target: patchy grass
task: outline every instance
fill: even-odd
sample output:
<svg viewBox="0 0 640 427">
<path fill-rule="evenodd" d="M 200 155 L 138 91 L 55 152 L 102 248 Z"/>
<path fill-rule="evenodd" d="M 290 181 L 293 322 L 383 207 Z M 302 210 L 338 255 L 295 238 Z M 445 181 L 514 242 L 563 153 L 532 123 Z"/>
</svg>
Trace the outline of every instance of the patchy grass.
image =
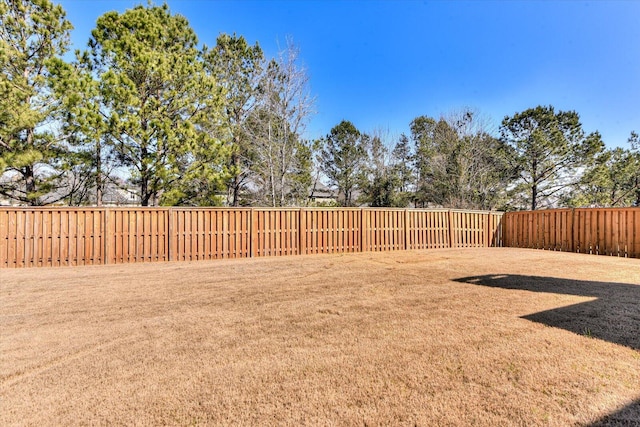
<svg viewBox="0 0 640 427">
<path fill-rule="evenodd" d="M 0 270 L 0 425 L 170 424 L 391 425 L 633 425 L 640 417 L 640 260 L 513 249 L 471 249 L 352 254 L 186 263 L 145 264 L 53 269 Z"/>
</svg>

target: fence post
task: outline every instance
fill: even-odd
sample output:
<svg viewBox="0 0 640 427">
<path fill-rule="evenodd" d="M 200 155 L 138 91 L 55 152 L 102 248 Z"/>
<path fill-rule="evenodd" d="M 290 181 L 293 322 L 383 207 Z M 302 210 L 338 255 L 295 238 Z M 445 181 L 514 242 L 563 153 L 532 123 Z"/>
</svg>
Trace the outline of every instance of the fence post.
<svg viewBox="0 0 640 427">
<path fill-rule="evenodd" d="M 487 213 L 482 215 L 486 218 L 484 218 L 484 235 L 485 239 L 484 244 L 485 247 L 491 247 L 490 226 L 490 219 L 491 213 Z"/>
<path fill-rule="evenodd" d="M 167 255 L 168 261 L 173 261 L 175 255 L 173 246 L 175 229 L 174 228 L 174 210 L 169 206 L 167 215 L 166 234 L 167 250 L 168 254 Z M 175 241 L 177 242 L 178 240 L 176 237 Z"/>
<path fill-rule="evenodd" d="M 570 249 L 569 247 L 570 252 L 576 252 L 575 235 L 576 235 L 575 230 L 576 225 L 575 216 L 575 208 L 571 208 L 571 224 L 570 231 L 571 235 Z"/>
<path fill-rule="evenodd" d="M 449 248 L 453 248 L 454 247 L 453 240 L 454 236 L 453 227 L 453 214 L 450 208 L 448 211 L 448 224 L 449 244 Z"/>
</svg>

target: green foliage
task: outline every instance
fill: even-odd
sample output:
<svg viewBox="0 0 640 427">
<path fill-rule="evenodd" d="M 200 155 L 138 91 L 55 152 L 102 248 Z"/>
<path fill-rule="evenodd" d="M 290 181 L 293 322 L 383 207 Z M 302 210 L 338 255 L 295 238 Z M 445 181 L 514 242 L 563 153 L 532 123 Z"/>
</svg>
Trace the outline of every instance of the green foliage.
<svg viewBox="0 0 640 427">
<path fill-rule="evenodd" d="M 123 13 L 109 12 L 99 18 L 89 43 L 90 51 L 84 55 L 91 71 L 99 82 L 100 111 L 106 121 L 108 140 L 120 165 L 129 168 L 132 180 L 138 187 L 142 205 L 156 204 L 161 193 L 164 198 L 161 203 L 196 204 L 215 200 L 211 194 L 221 187 L 224 177 L 222 164 L 225 153 L 215 136 L 203 131 L 204 126 L 218 119 L 221 99 L 214 77 L 205 73 L 199 55 L 196 36 L 184 17 L 171 14 L 167 6 L 157 7 L 138 6 Z"/>
<path fill-rule="evenodd" d="M 507 147 L 487 132 L 484 124 L 474 112 L 467 110 L 459 114 L 437 120 L 423 116 L 416 118 L 411 124 L 411 137 L 415 145 L 414 163 L 416 172 L 416 188 L 414 200 L 417 206 L 435 205 L 454 208 L 477 209 L 495 209 L 504 205 L 506 196 L 505 189 L 514 172 L 506 160 Z"/>
<path fill-rule="evenodd" d="M 406 194 L 401 188 L 402 183 L 400 174 L 402 171 L 397 164 L 393 163 L 393 158 L 387 147 L 380 136 L 377 135 L 372 138 L 366 139 L 367 163 L 363 168 L 359 185 L 362 191 L 362 195 L 358 198 L 358 202 L 367 204 L 373 207 L 406 207 L 408 203 L 408 198 Z"/>
<path fill-rule="evenodd" d="M 577 113 L 573 111 L 560 111 L 556 113 L 552 106 L 539 106 L 505 118 L 502 123 L 501 131 L 502 139 L 511 149 L 511 162 L 520 172 L 518 181 L 513 193 L 517 205 L 521 207 L 529 206 L 533 210 L 542 207 L 552 207 L 558 205 L 567 192 L 579 182 L 580 178 L 576 173 L 579 169 L 590 166 L 596 157 L 604 148 L 599 134 L 595 133 L 585 136 Z"/>
<path fill-rule="evenodd" d="M 326 175 L 330 182 L 338 188 L 340 202 L 342 206 L 353 206 L 355 201 L 353 192 L 358 188 L 358 183 L 362 181 L 363 168 L 366 160 L 366 146 L 369 136 L 360 132 L 351 122 L 344 120 L 332 128 L 329 134 L 323 140 L 323 146 L 320 153 L 320 164 L 322 172 Z"/>
<path fill-rule="evenodd" d="M 361 200 L 367 203 L 372 207 L 406 207 L 407 203 L 407 199 L 402 197 L 398 192 L 397 194 L 398 181 L 394 175 L 378 175 L 373 177 L 373 180 L 365 187 L 363 189 L 364 196 Z"/>
<path fill-rule="evenodd" d="M 345 120 L 334 127 L 327 136 L 312 144 L 304 140 L 305 125 L 313 106 L 306 69 L 299 64 L 298 51 L 290 41 L 277 57 L 267 61 L 259 44 L 249 45 L 243 36 L 220 34 L 214 47 L 199 49 L 196 35 L 183 16 L 170 14 L 168 6 L 137 6 L 122 13 L 108 12 L 98 19 L 85 52 L 77 52 L 74 63 L 64 62 L 71 26 L 62 8 L 48 0 L 0 0 L 0 194 L 23 204 L 37 205 L 63 201 L 69 204 L 100 203 L 105 185 L 125 169 L 131 183 L 135 184 L 142 204 L 188 205 L 253 204 L 276 206 L 309 204 L 309 190 L 322 174 L 339 192 L 339 205 L 352 206 L 357 202 L 375 206 L 439 206 L 480 209 L 569 206 L 640 206 L 640 136 L 632 131 L 629 149 L 606 150 L 598 132 L 586 135 L 575 111 L 556 111 L 550 106 L 539 106 L 503 119 L 498 140 L 476 113 L 467 110 L 438 119 L 420 115 L 410 123 L 410 136 L 402 135 L 392 149 L 380 135 L 370 137 Z"/>
<path fill-rule="evenodd" d="M 73 187 L 67 201 L 70 205 L 91 203 L 100 206 L 107 181 L 111 178 L 110 171 L 116 166 L 108 130 L 107 114 L 103 111 L 104 107 L 100 84 L 91 71 L 88 53 L 84 52 L 84 57 L 78 57 L 74 63 L 70 64 L 58 59 L 51 63 L 52 88 L 62 108 L 58 118 L 70 152 L 70 172 L 69 176 L 81 184 L 78 188 Z"/>
<path fill-rule="evenodd" d="M 58 200 L 65 195 L 50 193 L 60 187 L 60 177 L 63 172 L 66 150 L 49 125 L 61 107 L 51 92 L 49 67 L 52 61 L 65 53 L 69 42 L 69 32 L 73 26 L 66 19 L 63 9 L 47 0 L 20 1 L 16 0 L 1 0 L 0 6 L 0 194 L 22 203 L 37 205 Z"/>
<path fill-rule="evenodd" d="M 398 177 L 399 183 L 399 190 L 404 198 L 408 198 L 410 190 L 414 181 L 413 171 L 411 166 L 413 157 L 409 139 L 405 134 L 402 134 L 392 151 L 393 173 Z"/>
<path fill-rule="evenodd" d="M 245 129 L 249 116 L 254 110 L 260 98 L 259 84 L 263 76 L 265 58 L 262 50 L 258 44 L 250 46 L 242 36 L 222 34 L 217 39 L 216 45 L 212 50 L 205 47 L 203 55 L 205 70 L 214 77 L 218 86 L 224 89 L 223 109 L 220 124 L 210 123 L 213 127 L 209 131 L 218 135 L 222 142 L 228 148 L 230 153 L 226 167 L 228 174 L 225 184 L 227 191 L 226 203 L 232 206 L 238 206 L 241 202 L 241 197 L 246 197 L 251 174 L 251 168 L 255 161 L 252 142 Z"/>
<path fill-rule="evenodd" d="M 424 207 L 431 202 L 432 196 L 431 188 L 435 185 L 437 185 L 436 180 L 432 171 L 431 160 L 438 155 L 436 139 L 436 127 L 437 123 L 435 119 L 425 116 L 421 116 L 414 119 L 410 124 L 411 138 L 414 144 L 415 155 L 414 160 L 416 186 L 414 198 L 416 205 Z"/>
<path fill-rule="evenodd" d="M 338 207 L 340 206 L 336 200 L 328 200 L 326 201 L 315 201 L 308 204 L 308 207 L 328 207 L 333 208 Z"/>
<path fill-rule="evenodd" d="M 613 207 L 640 206 L 640 151 L 637 142 L 637 135 L 633 131 L 629 140 L 630 149 L 617 148 L 603 152 L 597 156 L 593 166 L 585 171 L 576 189 L 566 201 L 565 204 L 571 207 Z"/>
<path fill-rule="evenodd" d="M 314 146 L 313 142 L 298 140 L 295 145 L 295 152 L 292 164 L 291 177 L 291 205 L 305 205 L 309 196 L 309 191 L 313 183 L 312 172 L 313 166 Z"/>
</svg>

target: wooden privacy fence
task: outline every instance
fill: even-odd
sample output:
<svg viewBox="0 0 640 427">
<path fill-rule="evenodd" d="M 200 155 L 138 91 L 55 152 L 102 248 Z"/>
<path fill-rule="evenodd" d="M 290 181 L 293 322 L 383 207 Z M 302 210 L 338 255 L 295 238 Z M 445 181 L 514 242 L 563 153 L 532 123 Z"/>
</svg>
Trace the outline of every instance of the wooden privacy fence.
<svg viewBox="0 0 640 427">
<path fill-rule="evenodd" d="M 508 212 L 503 217 L 503 246 L 510 247 L 531 248 L 628 257 L 640 258 L 640 208 L 582 208 L 580 209 L 564 209 L 518 212 Z"/>
<path fill-rule="evenodd" d="M 206 260 L 214 259 L 326 253 L 442 248 L 501 246 L 501 213 L 451 210 L 378 209 L 358 208 L 354 209 L 186 208 L 0 208 L 0 267 L 22 267 L 129 263 L 136 262 Z"/>
</svg>

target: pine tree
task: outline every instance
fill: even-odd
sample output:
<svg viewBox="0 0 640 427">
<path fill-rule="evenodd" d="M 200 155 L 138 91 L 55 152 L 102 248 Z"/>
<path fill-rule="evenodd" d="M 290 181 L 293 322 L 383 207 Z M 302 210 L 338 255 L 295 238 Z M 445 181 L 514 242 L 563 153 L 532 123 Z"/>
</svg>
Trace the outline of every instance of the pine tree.
<svg viewBox="0 0 640 427">
<path fill-rule="evenodd" d="M 562 199 L 564 191 L 576 185 L 581 177 L 575 173 L 579 168 L 587 166 L 593 161 L 595 155 L 603 150 L 604 146 L 598 133 L 585 135 L 577 113 L 573 111 L 555 111 L 552 106 L 539 106 L 504 118 L 501 128 L 502 139 L 510 148 L 512 164 L 521 172 L 513 196 L 520 196 L 524 202 L 522 208 L 526 204 L 532 210 L 542 207 L 553 207 Z"/>
<path fill-rule="evenodd" d="M 253 144 L 246 131 L 247 121 L 249 117 L 255 110 L 260 100 L 259 85 L 263 77 L 264 65 L 265 60 L 263 52 L 259 45 L 250 46 L 243 36 L 222 34 L 217 37 L 216 45 L 211 49 L 205 48 L 203 56 L 206 71 L 215 78 L 217 85 L 224 89 L 224 106 L 220 124 L 210 122 L 206 130 L 218 135 L 221 140 L 228 148 L 230 153 L 226 167 L 229 175 L 225 183 L 227 189 L 226 204 L 233 206 L 240 206 L 242 197 L 246 195 L 251 173 L 251 168 L 255 160 L 254 155 Z"/>
<path fill-rule="evenodd" d="M 65 185 L 61 180 L 67 155 L 66 148 L 59 135 L 55 134 L 54 120 L 60 112 L 60 106 L 51 90 L 50 66 L 53 60 L 62 56 L 67 50 L 71 26 L 62 7 L 47 0 L 1 0 L 0 5 L 0 194 L 20 203 L 38 205 L 54 202 L 65 197 L 64 191 L 54 192 Z"/>
<path fill-rule="evenodd" d="M 358 187 L 358 183 L 362 181 L 362 175 L 365 171 L 367 135 L 360 132 L 351 122 L 344 120 L 332 128 L 329 134 L 323 139 L 320 157 L 321 170 L 327 177 L 332 185 L 337 187 L 339 195 L 339 202 L 344 206 L 353 206 L 355 202 L 354 192 Z"/>
<path fill-rule="evenodd" d="M 225 154 L 216 136 L 204 131 L 205 124 L 218 120 L 221 106 L 221 95 L 213 77 L 205 73 L 199 55 L 196 36 L 186 19 L 179 15 L 172 15 L 166 4 L 159 7 L 138 6 L 123 13 L 109 12 L 99 18 L 89 43 L 90 50 L 87 54 L 91 71 L 99 82 L 101 112 L 107 124 L 106 139 L 111 145 L 120 165 L 129 168 L 132 181 L 137 185 L 142 206 L 154 204 L 204 204 L 215 203 L 215 192 L 223 186 Z"/>
</svg>

